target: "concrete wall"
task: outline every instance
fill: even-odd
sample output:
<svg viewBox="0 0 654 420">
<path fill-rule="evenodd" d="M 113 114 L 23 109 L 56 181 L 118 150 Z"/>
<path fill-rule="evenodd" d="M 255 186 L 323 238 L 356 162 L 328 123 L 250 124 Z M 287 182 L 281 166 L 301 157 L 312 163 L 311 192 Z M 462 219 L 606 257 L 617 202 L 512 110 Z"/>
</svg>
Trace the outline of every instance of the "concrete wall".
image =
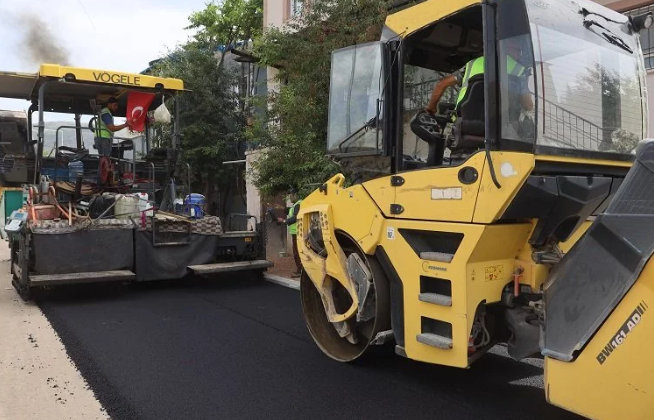
<svg viewBox="0 0 654 420">
<path fill-rule="evenodd" d="M 648 134 L 648 138 L 654 138 L 654 71 L 649 70 L 646 78 L 648 89 L 648 111 L 649 115 Z"/>
<path fill-rule="evenodd" d="M 652 0 L 596 0 L 595 2 L 604 6 L 620 12 L 623 12 L 650 4 L 652 4 Z"/>
<path fill-rule="evenodd" d="M 596 2 L 609 8 L 621 12 L 626 12 L 630 10 L 649 5 L 654 4 L 654 1 L 650 0 L 597 0 Z M 648 137 L 653 138 L 654 136 L 654 69 L 648 71 L 646 78 L 648 93 L 648 112 L 649 116 L 648 133 Z"/>
<path fill-rule="evenodd" d="M 255 150 L 246 152 L 246 194 L 247 210 L 248 214 L 256 216 L 260 221 L 265 215 L 262 208 L 262 203 L 260 192 L 253 183 L 252 180 L 254 169 L 253 164 L 261 154 L 263 150 Z M 249 220 L 248 225 L 248 229 L 254 229 L 254 220 Z"/>
<path fill-rule="evenodd" d="M 256 149 L 246 152 L 246 198 L 248 214 L 255 215 L 265 222 L 268 230 L 268 243 L 267 248 L 268 258 L 279 257 L 281 252 L 286 252 L 287 246 L 287 230 L 285 225 L 276 223 L 276 218 L 285 216 L 283 209 L 273 207 L 283 207 L 284 203 L 263 203 L 260 192 L 253 182 L 252 173 L 256 160 L 265 153 L 265 149 Z M 263 20 L 264 28 L 277 27 L 282 27 L 290 15 L 290 0 L 264 0 L 264 13 Z M 267 93 L 278 91 L 279 85 L 276 79 L 278 71 L 270 66 L 262 76 L 266 79 Z M 271 208 L 273 211 L 273 215 L 266 214 Z M 249 227 L 253 224 L 251 220 Z"/>
<path fill-rule="evenodd" d="M 281 27 L 289 17 L 290 13 L 290 4 L 289 0 L 264 0 L 264 28 L 271 27 Z"/>
</svg>

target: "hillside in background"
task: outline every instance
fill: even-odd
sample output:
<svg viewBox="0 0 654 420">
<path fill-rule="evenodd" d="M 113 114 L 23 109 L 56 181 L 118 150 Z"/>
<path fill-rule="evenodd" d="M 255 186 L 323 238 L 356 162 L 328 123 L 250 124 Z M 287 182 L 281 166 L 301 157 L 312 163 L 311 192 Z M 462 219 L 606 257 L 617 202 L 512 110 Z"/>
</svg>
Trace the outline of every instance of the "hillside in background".
<svg viewBox="0 0 654 420">
<path fill-rule="evenodd" d="M 59 127 L 65 126 L 69 127 L 74 125 L 74 122 L 64 121 L 47 121 L 45 125 L 44 156 L 48 156 L 55 146 L 56 140 L 56 132 Z M 59 144 L 71 147 L 75 147 L 76 143 L 76 136 L 74 128 L 62 128 L 59 132 Z M 96 152 L 93 148 L 93 133 L 88 130 L 82 129 L 82 136 L 84 145 L 90 152 L 92 154 L 96 154 Z M 131 138 L 136 136 L 137 134 L 130 133 L 128 130 L 122 130 L 115 134 L 119 137 Z M 38 127 L 33 125 L 33 138 L 36 139 L 38 135 Z M 87 124 L 82 124 L 83 129 L 87 127 Z"/>
</svg>

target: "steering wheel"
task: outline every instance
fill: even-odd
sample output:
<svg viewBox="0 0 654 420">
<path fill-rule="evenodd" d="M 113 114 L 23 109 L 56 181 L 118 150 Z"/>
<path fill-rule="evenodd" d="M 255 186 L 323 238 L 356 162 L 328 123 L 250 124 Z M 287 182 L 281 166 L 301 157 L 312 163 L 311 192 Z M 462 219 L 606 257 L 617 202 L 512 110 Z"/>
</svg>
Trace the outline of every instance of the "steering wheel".
<svg viewBox="0 0 654 420">
<path fill-rule="evenodd" d="M 413 133 L 421 139 L 429 144 L 437 143 L 443 139 L 442 134 L 443 128 L 447 121 L 445 117 L 440 115 L 432 115 L 423 110 L 415 115 L 410 122 L 410 126 Z"/>
<path fill-rule="evenodd" d="M 91 132 L 95 133 L 95 122 L 97 119 L 98 118 L 94 116 L 89 120 L 88 127 Z"/>
</svg>

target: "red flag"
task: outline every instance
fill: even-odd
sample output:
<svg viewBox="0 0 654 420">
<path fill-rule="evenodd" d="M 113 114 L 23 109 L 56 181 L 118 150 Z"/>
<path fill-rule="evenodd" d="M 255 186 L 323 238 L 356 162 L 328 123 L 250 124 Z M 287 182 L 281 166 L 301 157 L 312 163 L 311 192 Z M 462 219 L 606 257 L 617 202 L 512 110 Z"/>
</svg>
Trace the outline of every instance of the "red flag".
<svg viewBox="0 0 654 420">
<path fill-rule="evenodd" d="M 137 120 L 129 127 L 133 131 L 142 132 L 145 128 L 145 119 L 150 106 L 156 95 L 152 93 L 136 92 L 128 92 L 127 110 L 126 115 L 127 120 Z"/>
</svg>

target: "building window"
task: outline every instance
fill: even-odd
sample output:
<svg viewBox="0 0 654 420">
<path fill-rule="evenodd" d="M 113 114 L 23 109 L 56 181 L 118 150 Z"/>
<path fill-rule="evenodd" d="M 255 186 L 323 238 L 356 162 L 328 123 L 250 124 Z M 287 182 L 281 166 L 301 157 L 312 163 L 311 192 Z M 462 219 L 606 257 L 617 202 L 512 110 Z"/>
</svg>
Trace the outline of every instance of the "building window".
<svg viewBox="0 0 654 420">
<path fill-rule="evenodd" d="M 291 16 L 294 17 L 298 16 L 301 14 L 303 6 L 303 0 L 290 0 L 290 6 Z"/>
<path fill-rule="evenodd" d="M 640 38 L 646 69 L 654 69 L 654 27 L 641 31 Z M 648 12 L 654 12 L 654 4 L 652 4 L 624 12 L 623 13 L 628 16 L 636 16 L 644 14 Z"/>
</svg>

